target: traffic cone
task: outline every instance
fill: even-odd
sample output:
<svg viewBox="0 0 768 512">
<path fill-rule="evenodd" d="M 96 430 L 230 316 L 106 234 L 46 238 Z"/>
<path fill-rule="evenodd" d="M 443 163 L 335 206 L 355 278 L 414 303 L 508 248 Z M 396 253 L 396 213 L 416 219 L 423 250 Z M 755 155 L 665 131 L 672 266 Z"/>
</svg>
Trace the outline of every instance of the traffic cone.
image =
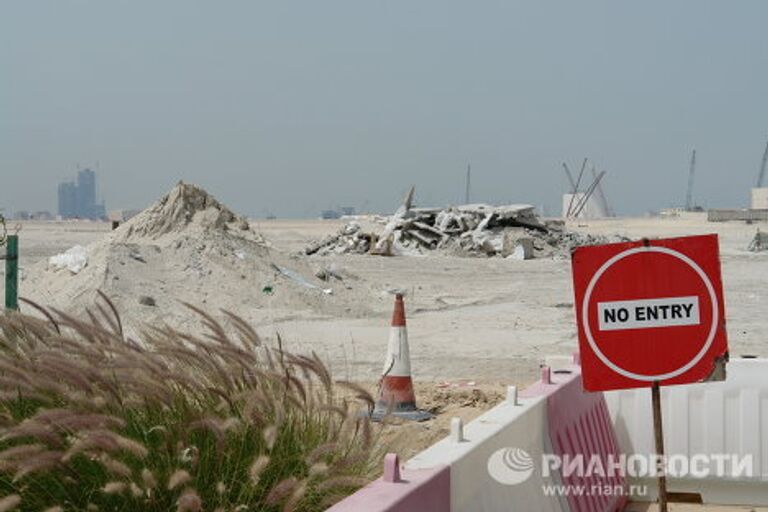
<svg viewBox="0 0 768 512">
<path fill-rule="evenodd" d="M 432 418 L 431 414 L 416 407 L 415 396 L 412 379 L 403 294 L 396 294 L 387 354 L 380 386 L 379 396 L 371 418 L 377 421 L 388 415 L 411 420 L 422 421 Z"/>
</svg>

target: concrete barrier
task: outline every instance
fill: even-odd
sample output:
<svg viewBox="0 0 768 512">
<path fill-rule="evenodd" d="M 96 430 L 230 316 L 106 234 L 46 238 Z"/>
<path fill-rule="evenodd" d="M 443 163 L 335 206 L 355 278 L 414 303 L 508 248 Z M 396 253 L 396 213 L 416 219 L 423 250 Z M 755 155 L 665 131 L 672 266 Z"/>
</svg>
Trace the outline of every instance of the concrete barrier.
<svg viewBox="0 0 768 512">
<path fill-rule="evenodd" d="M 732 459 L 725 463 L 726 472 L 732 473 L 746 457 L 751 457 L 753 474 L 721 477 L 712 474 L 700 476 L 690 473 L 680 478 L 668 476 L 669 491 L 700 494 L 704 503 L 742 505 L 768 505 L 768 377 L 768 359 L 737 359 L 727 364 L 727 381 L 662 388 L 662 405 L 665 451 L 669 457 L 679 456 L 691 462 L 694 456 L 716 457 L 727 456 Z M 619 442 L 625 452 L 645 455 L 654 453 L 650 390 L 643 389 L 607 392 L 605 396 Z M 654 499 L 657 491 L 655 479 L 630 479 L 632 484 L 647 485 L 651 492 L 647 498 Z"/>
<path fill-rule="evenodd" d="M 450 511 L 450 467 L 444 466 L 421 470 L 401 470 L 397 454 L 387 454 L 384 461 L 384 475 L 364 488 L 328 509 L 329 512 L 383 512 Z"/>
<path fill-rule="evenodd" d="M 541 466 L 542 454 L 554 454 L 562 458 L 597 455 L 605 466 L 608 455 L 616 458 L 621 454 L 646 456 L 654 453 L 650 392 L 646 389 L 599 393 L 583 393 L 579 367 L 559 358 L 554 369 L 542 368 L 541 380 L 518 394 L 516 388 L 510 387 L 507 400 L 464 427 L 459 419 L 453 419 L 450 436 L 423 451 L 405 464 L 401 472 L 395 455 L 386 458 L 384 476 L 330 509 L 335 512 L 369 511 L 373 512 L 452 511 L 494 512 L 499 510 L 585 512 L 621 510 L 625 504 L 627 484 L 647 487 L 648 493 L 636 497 L 641 500 L 655 500 L 657 482 L 652 478 L 626 480 L 614 475 L 580 477 L 560 471 L 546 472 Z M 726 471 L 743 471 L 735 476 L 703 475 L 667 476 L 670 493 L 698 493 L 706 504 L 768 505 L 768 378 L 768 359 L 740 359 L 728 363 L 726 381 L 664 388 L 662 393 L 666 455 L 690 461 L 696 456 L 735 457 L 724 461 Z M 515 449 L 522 450 L 534 463 L 526 480 L 503 483 L 491 474 L 491 461 Z M 592 489 L 613 489 L 613 493 L 557 494 L 548 496 L 541 490 L 546 487 L 568 486 Z M 743 473 L 746 458 L 753 473 Z"/>
<path fill-rule="evenodd" d="M 553 467 L 547 472 L 543 466 L 543 455 L 580 456 L 587 460 L 596 455 L 605 464 L 609 454 L 618 455 L 618 445 L 602 394 L 583 393 L 579 367 L 561 361 L 555 369 L 542 368 L 540 380 L 518 394 L 516 387 L 510 387 L 505 402 L 488 411 L 464 427 L 460 419 L 454 418 L 449 436 L 415 456 L 404 465 L 402 477 L 397 474 L 399 467 L 393 454 L 385 460 L 385 476 L 330 509 L 334 512 L 350 512 L 360 510 L 376 512 L 444 511 L 463 512 L 531 511 L 572 512 L 614 512 L 623 508 L 625 483 L 622 478 L 614 477 L 563 475 L 562 468 Z M 510 471 L 509 466 L 493 466 L 497 461 L 506 461 L 510 453 L 529 461 L 531 466 Z M 564 486 L 587 489 L 583 495 L 556 492 Z M 556 491 L 546 494 L 545 487 Z"/>
<path fill-rule="evenodd" d="M 517 394 L 515 388 L 511 389 L 505 402 L 488 411 L 467 425 L 459 435 L 453 435 L 439 442 L 420 453 L 406 463 L 406 469 L 430 469 L 442 464 L 451 466 L 451 511 L 456 512 L 493 512 L 501 510 L 567 511 L 567 503 L 558 497 L 544 496 L 541 488 L 546 485 L 556 485 L 560 482 L 555 478 L 544 476 L 538 464 L 534 465 L 531 476 L 526 480 L 512 485 L 501 483 L 492 477 L 489 471 L 489 462 L 494 454 L 503 454 L 505 450 L 514 449 L 523 450 L 534 462 L 541 461 L 542 454 L 551 452 L 547 432 L 547 408 L 546 395 L 539 392 L 545 390 L 554 392 L 564 382 L 574 379 L 574 375 L 557 376 L 549 383 L 539 383 L 537 392 Z"/>
<path fill-rule="evenodd" d="M 592 458 L 599 462 L 602 468 L 608 468 L 611 462 L 620 460 L 621 453 L 604 398 L 602 393 L 588 393 L 583 391 L 582 381 L 580 376 L 563 384 L 556 392 L 549 394 L 547 400 L 549 431 L 553 454 L 558 455 L 562 461 L 580 456 L 587 460 Z M 612 473 L 608 471 L 593 471 L 583 477 L 577 474 L 561 474 L 561 481 L 572 488 L 585 488 L 591 491 L 583 494 L 571 493 L 567 496 L 571 512 L 621 511 L 626 504 L 628 491 L 625 479 L 619 472 Z M 585 461 L 584 467 L 590 467 Z"/>
<path fill-rule="evenodd" d="M 515 397 L 515 390 L 511 391 L 507 401 L 471 422 L 460 436 L 455 434 L 420 453 L 405 465 L 410 468 L 429 468 L 441 463 L 451 466 L 451 503 L 454 511 L 483 511 L 518 510 L 593 512 L 621 510 L 626 502 L 626 484 L 622 478 L 596 475 L 585 479 L 574 475 L 563 476 L 562 468 L 552 467 L 552 471 L 544 471 L 542 454 L 564 457 L 582 457 L 586 462 L 595 455 L 606 466 L 609 453 L 618 458 L 618 445 L 602 394 L 583 393 L 579 366 L 560 364 L 554 371 L 547 367 L 542 368 L 540 380 Z M 492 458 L 505 449 L 522 449 L 535 463 L 531 476 L 526 481 L 510 484 L 501 483 L 491 475 Z M 561 489 L 585 489 L 583 496 L 576 493 L 545 493 L 544 488 Z"/>
</svg>

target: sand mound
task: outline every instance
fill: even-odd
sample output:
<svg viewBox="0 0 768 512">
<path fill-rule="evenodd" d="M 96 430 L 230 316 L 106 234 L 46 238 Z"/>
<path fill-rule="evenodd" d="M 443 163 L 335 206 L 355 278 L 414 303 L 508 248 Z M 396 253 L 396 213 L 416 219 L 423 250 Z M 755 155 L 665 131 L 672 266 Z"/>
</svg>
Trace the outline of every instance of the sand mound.
<svg viewBox="0 0 768 512">
<path fill-rule="evenodd" d="M 201 230 L 217 230 L 226 231 L 233 225 L 242 230 L 249 230 L 247 219 L 238 216 L 219 202 L 203 189 L 195 185 L 179 182 L 171 191 L 152 206 L 126 223 L 118 232 L 124 241 L 143 237 L 154 238 L 169 234 L 177 234 L 191 227 Z"/>
<path fill-rule="evenodd" d="M 295 259 L 274 249 L 241 218 L 198 186 L 180 183 L 156 203 L 104 238 L 81 249 L 86 262 L 74 273 L 69 267 L 42 262 L 30 269 L 29 277 L 24 284 L 24 296 L 38 303 L 74 312 L 93 306 L 99 289 L 114 300 L 123 315 L 136 325 L 140 322 L 162 320 L 177 327 L 186 326 L 196 318 L 182 303 L 186 302 L 212 310 L 227 309 L 252 320 L 285 318 L 300 314 L 309 318 L 331 314 L 359 316 L 367 312 L 362 305 L 368 302 L 363 296 L 369 292 L 362 287 L 355 290 L 346 282 L 338 281 L 331 283 L 319 280 L 306 261 Z"/>
</svg>

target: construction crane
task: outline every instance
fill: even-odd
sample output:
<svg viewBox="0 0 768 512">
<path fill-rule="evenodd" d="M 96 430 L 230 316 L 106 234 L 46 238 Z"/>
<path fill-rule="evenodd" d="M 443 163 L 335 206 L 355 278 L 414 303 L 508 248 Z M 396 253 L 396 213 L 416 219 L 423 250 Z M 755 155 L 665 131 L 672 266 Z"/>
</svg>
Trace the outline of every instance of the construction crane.
<svg viewBox="0 0 768 512">
<path fill-rule="evenodd" d="M 578 193 L 578 190 L 582 180 L 584 172 L 588 159 L 584 158 L 578 177 L 574 185 L 572 194 L 569 203 L 566 214 L 566 218 L 570 218 L 574 205 L 574 201 Z M 568 173 L 571 179 L 570 174 Z"/>
<path fill-rule="evenodd" d="M 763 183 L 765 178 L 766 171 L 766 167 L 768 162 L 768 143 L 766 143 L 766 147 L 763 155 L 759 173 L 758 176 L 756 187 L 759 188 L 763 187 Z"/>
<path fill-rule="evenodd" d="M 562 164 L 569 182 L 571 189 L 571 193 L 576 193 L 576 184 L 572 174 L 570 170 L 565 162 L 562 163 L 564 164 Z"/>
<path fill-rule="evenodd" d="M 579 188 L 582 181 L 588 160 L 589 159 L 585 158 L 577 179 L 575 179 L 568 165 L 564 162 L 562 165 L 570 185 L 570 201 L 565 216 L 567 218 L 577 217 L 586 206 L 588 201 L 593 194 L 597 197 L 603 214 L 608 217 L 615 216 L 609 205 L 603 189 L 601 183 L 605 171 L 598 174 L 594 165 L 591 169 L 593 180 L 584 193 L 579 192 Z"/>
<path fill-rule="evenodd" d="M 606 171 L 601 171 L 587 189 L 571 213 L 572 218 L 578 218 L 582 211 L 588 203 L 590 198 L 593 194 L 599 185 L 602 179 L 606 173 Z"/>
<path fill-rule="evenodd" d="M 687 190 L 686 199 L 686 211 L 693 211 L 694 208 L 693 203 L 693 191 L 694 179 L 696 160 L 696 150 L 693 148 L 690 165 Z"/>
<path fill-rule="evenodd" d="M 608 217 L 613 217 L 614 215 L 610 207 L 606 196 L 601 184 L 598 179 L 596 191 L 599 199 L 604 211 L 604 214 Z M 592 175 L 594 180 L 597 180 L 597 172 L 594 166 L 592 166 Z"/>
</svg>

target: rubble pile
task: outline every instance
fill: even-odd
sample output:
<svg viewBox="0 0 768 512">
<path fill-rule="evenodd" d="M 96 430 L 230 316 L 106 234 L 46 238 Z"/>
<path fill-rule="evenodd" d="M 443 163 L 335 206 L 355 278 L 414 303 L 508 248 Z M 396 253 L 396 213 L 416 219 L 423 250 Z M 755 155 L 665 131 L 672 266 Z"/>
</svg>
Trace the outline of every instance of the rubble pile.
<svg viewBox="0 0 768 512">
<path fill-rule="evenodd" d="M 364 254 L 369 252 L 375 236 L 370 233 L 364 233 L 359 223 L 355 222 L 350 222 L 341 228 L 339 232 L 312 243 L 305 250 L 306 255 L 320 254 L 325 255 L 333 253 L 338 254 L 354 253 L 355 254 Z"/>
<path fill-rule="evenodd" d="M 383 255 L 422 254 L 430 251 L 439 250 L 451 254 L 467 256 L 498 256 L 519 259 L 566 256 L 577 246 L 628 240 L 622 237 L 604 237 L 565 231 L 563 221 L 542 221 L 536 214 L 533 206 L 527 205 L 494 206 L 483 204 L 465 205 L 443 209 L 425 208 L 411 208 L 412 190 L 402 206 L 386 223 L 380 233 L 365 232 L 357 221 L 348 223 L 337 233 L 309 245 L 305 250 L 306 255 L 355 254 L 376 254 Z"/>
<path fill-rule="evenodd" d="M 535 241 L 536 257 L 568 257 L 573 249 L 580 246 L 586 246 L 613 243 L 618 243 L 631 241 L 631 238 L 616 234 L 604 236 L 565 230 L 562 221 L 557 224 L 553 221 L 547 223 L 550 228 L 549 232 L 539 237 L 539 242 Z"/>
</svg>

